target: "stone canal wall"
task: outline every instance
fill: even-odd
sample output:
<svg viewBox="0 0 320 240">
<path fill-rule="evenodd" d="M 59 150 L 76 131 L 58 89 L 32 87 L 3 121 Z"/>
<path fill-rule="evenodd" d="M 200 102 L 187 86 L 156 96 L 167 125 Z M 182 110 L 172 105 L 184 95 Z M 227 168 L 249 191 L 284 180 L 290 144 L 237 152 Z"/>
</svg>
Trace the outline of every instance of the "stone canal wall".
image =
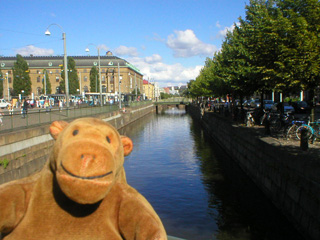
<svg viewBox="0 0 320 240">
<path fill-rule="evenodd" d="M 301 153 L 282 147 L 269 137 L 264 137 L 259 135 L 251 129 L 233 124 L 230 120 L 220 115 L 213 113 L 205 113 L 202 117 L 199 108 L 194 106 L 188 106 L 188 112 L 201 123 L 211 137 L 226 150 L 227 153 L 239 164 L 242 169 L 286 216 L 307 239 L 320 240 L 320 234 L 320 156 L 308 157 L 308 155 Z"/>
<path fill-rule="evenodd" d="M 51 151 L 52 146 L 54 142 L 49 133 L 49 125 L 43 125 L 33 128 L 23 129 L 8 133 L 0 133 L 0 162 L 3 166 L 0 166 L 0 184 L 10 181 L 28 176 L 38 171 L 42 168 L 48 157 L 48 155 Z M 151 104 L 136 108 L 127 108 L 125 113 L 118 111 L 111 112 L 93 116 L 104 120 L 119 129 L 130 123 L 135 121 L 152 112 L 155 111 L 155 106 Z"/>
</svg>

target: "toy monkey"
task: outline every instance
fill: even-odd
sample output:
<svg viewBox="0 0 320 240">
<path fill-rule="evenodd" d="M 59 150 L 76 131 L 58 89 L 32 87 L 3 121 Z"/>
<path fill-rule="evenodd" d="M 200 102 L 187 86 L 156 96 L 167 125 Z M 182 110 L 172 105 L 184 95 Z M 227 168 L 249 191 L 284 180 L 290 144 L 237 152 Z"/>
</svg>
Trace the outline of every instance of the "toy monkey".
<svg viewBox="0 0 320 240">
<path fill-rule="evenodd" d="M 131 153 L 133 146 L 131 139 L 120 135 L 114 127 L 104 121 L 94 118 L 81 118 L 69 123 L 62 121 L 54 121 L 50 127 L 50 134 L 55 140 L 52 152 L 43 169 L 38 173 L 32 176 L 0 185 L 0 231 L 6 240 L 46 239 L 107 240 L 127 239 L 136 240 L 163 240 L 167 239 L 166 233 L 160 219 L 148 201 L 132 187 L 127 184 L 123 167 L 124 157 Z"/>
</svg>

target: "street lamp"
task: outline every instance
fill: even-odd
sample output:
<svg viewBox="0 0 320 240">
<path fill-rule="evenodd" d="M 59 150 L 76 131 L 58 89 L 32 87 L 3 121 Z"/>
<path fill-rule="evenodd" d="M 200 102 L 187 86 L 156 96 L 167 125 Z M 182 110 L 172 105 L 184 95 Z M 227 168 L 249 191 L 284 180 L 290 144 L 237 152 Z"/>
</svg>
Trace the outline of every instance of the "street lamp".
<svg viewBox="0 0 320 240">
<path fill-rule="evenodd" d="M 67 64 L 67 60 L 66 43 L 66 34 L 63 30 L 63 29 L 60 25 L 53 23 L 55 24 L 50 24 L 47 28 L 45 35 L 50 36 L 51 34 L 49 30 L 49 27 L 53 25 L 59 26 L 62 31 L 62 36 L 64 47 L 64 69 L 65 81 L 66 99 L 66 104 L 68 108 L 69 106 L 69 83 L 68 79 Z"/>
<path fill-rule="evenodd" d="M 96 47 L 98 52 L 98 60 L 99 74 L 99 78 L 100 84 L 99 82 L 100 96 L 100 105 L 103 106 L 102 91 L 102 87 L 101 72 L 100 57 L 100 48 L 95 45 L 91 43 L 90 43 L 85 50 L 87 52 L 89 52 L 90 51 L 88 47 L 90 45 L 92 45 Z"/>
<path fill-rule="evenodd" d="M 9 82 L 8 71 L 6 74 L 7 79 L 7 83 L 8 87 L 7 85 L 8 89 L 8 103 L 10 100 L 10 91 Z"/>
</svg>

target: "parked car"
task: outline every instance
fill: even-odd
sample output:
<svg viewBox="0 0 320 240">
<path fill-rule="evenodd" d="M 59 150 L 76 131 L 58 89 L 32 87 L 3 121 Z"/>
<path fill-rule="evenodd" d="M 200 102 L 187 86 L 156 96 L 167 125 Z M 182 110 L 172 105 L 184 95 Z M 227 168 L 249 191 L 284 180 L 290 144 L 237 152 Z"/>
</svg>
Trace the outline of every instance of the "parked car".
<svg viewBox="0 0 320 240">
<path fill-rule="evenodd" d="M 311 109 L 311 107 L 306 103 L 308 102 L 302 101 L 298 101 L 296 102 L 292 102 L 292 104 L 294 108 L 296 113 L 310 113 Z"/>
<path fill-rule="evenodd" d="M 4 99 L 0 99 L 0 108 L 4 109 L 2 108 L 8 108 L 8 106 L 12 105 Z"/>
<path fill-rule="evenodd" d="M 256 100 L 251 100 L 250 103 L 250 107 L 255 108 L 259 108 L 261 104 L 259 99 L 254 99 Z"/>
<path fill-rule="evenodd" d="M 284 112 L 287 113 L 294 113 L 295 111 L 294 107 L 287 102 L 282 102 L 284 108 Z M 276 103 L 272 106 L 272 110 L 275 111 L 279 111 L 279 104 L 281 103 Z"/>
<path fill-rule="evenodd" d="M 246 100 L 243 102 L 243 106 L 246 107 L 250 107 L 250 100 Z"/>
<path fill-rule="evenodd" d="M 274 101 L 270 100 L 265 100 L 263 101 L 264 103 L 264 109 L 269 110 L 270 110 L 273 105 L 274 105 Z"/>
</svg>

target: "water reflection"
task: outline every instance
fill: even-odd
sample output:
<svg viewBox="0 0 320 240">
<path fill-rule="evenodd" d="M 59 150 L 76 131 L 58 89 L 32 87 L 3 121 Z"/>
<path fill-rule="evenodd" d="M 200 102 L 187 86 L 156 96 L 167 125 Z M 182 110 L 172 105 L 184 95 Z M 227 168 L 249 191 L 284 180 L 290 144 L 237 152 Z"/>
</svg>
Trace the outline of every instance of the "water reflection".
<svg viewBox="0 0 320 240">
<path fill-rule="evenodd" d="M 164 113 L 157 115 L 149 115 L 127 127 L 120 130 L 121 134 L 129 136 L 134 141 L 134 149 L 131 155 L 126 158 L 125 166 L 128 182 L 146 197 L 153 206 L 161 218 L 169 235 L 192 240 L 217 239 L 221 240 L 238 239 L 264 239 L 268 240 L 287 239 L 301 239 L 297 233 L 278 211 L 272 206 L 255 186 L 215 143 L 210 140 L 197 124 L 193 123 L 192 119 L 182 111 L 175 109 L 170 109 Z"/>
</svg>

